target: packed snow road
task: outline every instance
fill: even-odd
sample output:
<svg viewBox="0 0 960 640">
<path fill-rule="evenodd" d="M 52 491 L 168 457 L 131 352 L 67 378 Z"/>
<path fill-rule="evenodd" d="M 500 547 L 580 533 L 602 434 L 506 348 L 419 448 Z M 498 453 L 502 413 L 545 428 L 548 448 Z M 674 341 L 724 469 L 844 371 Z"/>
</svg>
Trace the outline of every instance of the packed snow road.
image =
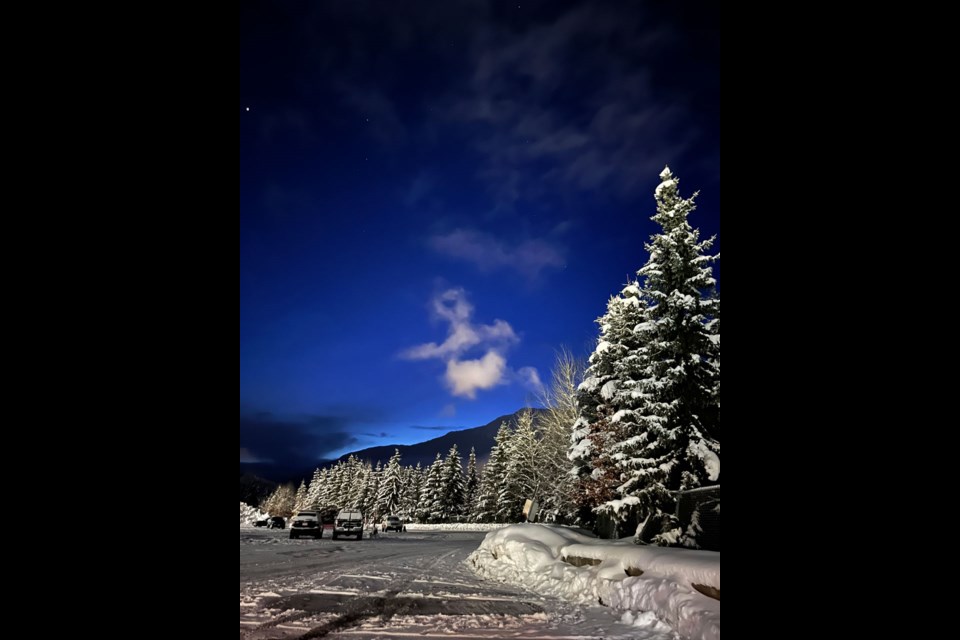
<svg viewBox="0 0 960 640">
<path fill-rule="evenodd" d="M 375 539 L 332 541 L 328 531 L 324 538 L 289 540 L 289 531 L 240 528 L 240 634 L 243 639 L 308 638 L 343 636 L 366 638 L 422 637 L 465 638 L 521 637 L 532 638 L 671 638 L 670 634 L 637 635 L 638 629 L 619 624 L 619 613 L 602 607 L 583 607 L 480 579 L 462 562 L 478 546 L 485 532 L 430 532 L 382 533 Z"/>
</svg>

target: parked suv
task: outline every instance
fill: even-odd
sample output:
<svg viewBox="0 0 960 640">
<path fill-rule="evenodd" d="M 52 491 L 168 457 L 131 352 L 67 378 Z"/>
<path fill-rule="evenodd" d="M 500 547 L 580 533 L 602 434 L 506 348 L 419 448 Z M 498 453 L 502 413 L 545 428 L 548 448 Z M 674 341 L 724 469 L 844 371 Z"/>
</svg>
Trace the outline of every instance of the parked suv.
<svg viewBox="0 0 960 640">
<path fill-rule="evenodd" d="M 395 515 L 390 515 L 383 519 L 382 527 L 385 532 L 393 530 L 399 532 L 405 531 L 405 527 L 400 517 Z"/>
<path fill-rule="evenodd" d="M 313 511 L 300 511 L 290 523 L 290 538 L 295 539 L 301 536 L 312 536 L 316 538 L 322 538 L 323 534 L 323 528 L 317 513 Z"/>
<path fill-rule="evenodd" d="M 357 540 L 362 539 L 363 521 L 363 517 L 361 511 L 351 510 L 343 510 L 338 513 L 335 522 L 334 530 L 332 535 L 333 539 L 337 539 L 341 535 L 356 535 Z"/>
</svg>

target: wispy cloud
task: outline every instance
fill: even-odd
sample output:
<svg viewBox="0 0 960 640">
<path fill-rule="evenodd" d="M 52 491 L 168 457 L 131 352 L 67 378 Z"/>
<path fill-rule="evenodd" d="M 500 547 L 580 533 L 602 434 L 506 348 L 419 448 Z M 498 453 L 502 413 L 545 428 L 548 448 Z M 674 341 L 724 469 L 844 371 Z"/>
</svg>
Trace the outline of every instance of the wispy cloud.
<svg viewBox="0 0 960 640">
<path fill-rule="evenodd" d="M 441 410 L 439 414 L 440 417 L 452 417 L 456 415 L 456 407 L 454 403 L 447 403 Z"/>
<path fill-rule="evenodd" d="M 482 133 L 473 142 L 486 160 L 480 172 L 501 209 L 510 211 L 519 200 L 537 201 L 561 191 L 602 189 L 631 194 L 651 172 L 690 148 L 700 133 L 689 127 L 690 97 L 656 84 L 649 71 L 650 62 L 678 40 L 677 33 L 660 21 L 653 21 L 641 7 L 629 13 L 597 3 L 575 7 L 520 33 L 505 24 L 490 22 L 477 30 L 471 48 L 473 73 L 464 92 L 455 99 L 450 109 L 451 118 L 478 126 Z"/>
<path fill-rule="evenodd" d="M 507 384 L 518 376 L 508 368 L 505 353 L 509 347 L 519 342 L 519 338 L 508 322 L 497 319 L 491 324 L 476 324 L 471 321 L 474 311 L 462 288 L 446 290 L 433 298 L 431 305 L 433 314 L 448 323 L 448 337 L 443 343 L 430 342 L 412 347 L 401 352 L 400 357 L 411 360 L 439 359 L 447 363 L 443 380 L 453 396 L 475 399 L 477 391 L 490 389 L 501 384 Z M 469 358 L 463 357 L 472 349 L 483 350 L 483 356 Z M 531 379 L 527 373 L 520 377 Z M 528 370 L 533 368 L 525 367 L 521 370 Z"/>
<path fill-rule="evenodd" d="M 273 461 L 265 458 L 261 458 L 254 454 L 247 449 L 242 447 L 240 449 L 240 463 L 268 463 Z"/>
<path fill-rule="evenodd" d="M 448 337 L 442 344 L 432 342 L 409 348 L 401 354 L 405 359 L 418 360 L 436 358 L 445 360 L 458 357 L 471 348 L 480 345 L 486 345 L 501 349 L 520 340 L 507 322 L 497 319 L 491 325 L 473 324 L 470 320 L 474 310 L 472 305 L 467 301 L 464 289 L 449 289 L 432 300 L 432 310 L 435 315 L 449 323 Z"/>
<path fill-rule="evenodd" d="M 488 234 L 468 229 L 458 229 L 449 233 L 436 235 L 429 239 L 430 246 L 436 251 L 449 257 L 474 264 L 482 271 L 493 271 L 501 269 L 512 269 L 531 280 L 537 278 L 541 271 L 549 267 L 559 268 L 566 264 L 562 249 L 556 244 L 540 239 L 527 240 L 514 245 L 502 241 Z"/>
<path fill-rule="evenodd" d="M 544 387 L 539 375 L 538 370 L 534 367 L 522 367 L 517 371 L 517 375 L 521 383 L 527 388 L 535 393 L 539 394 L 543 391 Z"/>
<path fill-rule="evenodd" d="M 422 201 L 431 191 L 434 187 L 435 183 L 435 179 L 432 174 L 426 171 L 421 171 L 413 180 L 403 197 L 404 204 L 408 207 L 413 207 Z"/>
</svg>

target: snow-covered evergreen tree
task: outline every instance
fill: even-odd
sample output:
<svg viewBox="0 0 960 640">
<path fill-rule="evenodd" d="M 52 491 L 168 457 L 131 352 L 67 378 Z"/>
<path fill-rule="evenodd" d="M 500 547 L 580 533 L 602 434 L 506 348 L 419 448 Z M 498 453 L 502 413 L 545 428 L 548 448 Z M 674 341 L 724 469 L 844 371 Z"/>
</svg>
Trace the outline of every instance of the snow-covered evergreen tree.
<svg viewBox="0 0 960 640">
<path fill-rule="evenodd" d="M 331 505 L 335 505 L 339 507 L 346 505 L 341 496 L 342 476 L 342 463 L 338 462 L 327 471 L 326 480 L 321 486 L 319 493 L 319 501 L 321 506 Z"/>
<path fill-rule="evenodd" d="M 423 481 L 423 472 L 419 461 L 415 468 L 411 467 L 406 467 L 406 473 L 407 477 L 403 501 L 400 515 L 405 519 L 415 520 L 419 518 L 418 511 L 419 503 Z"/>
<path fill-rule="evenodd" d="M 369 463 L 364 463 L 350 455 L 347 465 L 350 482 L 349 486 L 343 487 L 347 496 L 346 505 L 353 509 L 360 510 L 366 515 L 365 508 L 370 489 L 371 477 L 373 471 Z"/>
<path fill-rule="evenodd" d="M 445 521 L 455 521 L 464 511 L 464 500 L 465 492 L 461 457 L 459 453 L 457 444 L 453 444 L 444 463 L 442 482 L 441 518 Z"/>
<path fill-rule="evenodd" d="M 380 461 L 378 461 L 375 468 L 368 463 L 366 467 L 368 471 L 366 479 L 367 485 L 364 495 L 364 499 L 358 506 L 366 519 L 378 519 L 380 515 L 377 508 L 378 502 L 379 486 L 383 471 Z"/>
<path fill-rule="evenodd" d="M 295 494 L 294 508 L 293 510 L 294 514 L 307 509 L 308 505 L 307 494 L 307 487 L 306 482 L 302 480 Z"/>
<path fill-rule="evenodd" d="M 499 489 L 505 475 L 506 465 L 506 450 L 511 431 L 507 423 L 503 421 L 495 438 L 495 443 L 491 450 L 490 456 L 484 468 L 479 488 L 475 517 L 476 522 L 497 522 Z"/>
<path fill-rule="evenodd" d="M 717 296 L 715 314 L 714 318 L 706 323 L 706 327 L 710 333 L 710 338 L 715 346 L 715 353 L 710 360 L 715 372 L 715 380 L 712 395 L 712 399 L 715 404 L 717 413 L 716 417 L 717 431 L 714 437 L 719 443 L 720 401 L 720 300 Z"/>
<path fill-rule="evenodd" d="M 442 497 L 443 469 L 444 465 L 439 452 L 437 452 L 435 460 L 427 471 L 421 492 L 418 507 L 418 521 L 426 523 L 432 523 L 439 522 L 442 515 Z"/>
<path fill-rule="evenodd" d="M 680 197 L 674 175 L 665 167 L 655 194 L 658 212 L 651 218 L 662 227 L 646 246 L 650 258 L 638 272 L 642 319 L 632 330 L 640 345 L 615 357 L 610 380 L 616 381 L 605 395 L 601 387 L 601 396 L 613 412 L 609 419 L 624 431 L 621 441 L 612 445 L 613 456 L 622 471 L 619 496 L 635 499 L 641 520 L 636 541 L 669 544 L 680 542 L 681 531 L 673 514 L 675 506 L 673 491 L 717 483 L 719 479 L 719 301 L 710 264 L 716 257 L 706 254 L 714 239 L 702 240 L 686 218 L 694 210 L 696 193 L 686 200 Z"/>
<path fill-rule="evenodd" d="M 618 295 L 611 297 L 607 305 L 607 312 L 596 321 L 600 326 L 600 334 L 596 349 L 590 357 L 583 382 L 578 387 L 576 403 L 580 414 L 573 427 L 568 457 L 573 463 L 577 481 L 575 497 L 580 521 L 588 525 L 597 518 L 594 510 L 615 494 L 616 489 L 620 484 L 620 471 L 613 456 L 613 448 L 621 440 L 622 428 L 617 424 L 627 414 L 618 412 L 634 409 L 643 402 L 642 394 L 637 388 L 637 379 L 642 374 L 634 372 L 632 380 L 627 373 L 639 364 L 636 360 L 643 344 L 635 330 L 646 322 L 646 308 L 637 282 L 629 282 Z M 612 433 L 616 428 L 621 434 Z"/>
<path fill-rule="evenodd" d="M 383 516 L 397 513 L 401 502 L 404 481 L 402 468 L 400 464 L 401 456 L 398 448 L 390 459 L 381 479 L 377 496 L 377 503 L 379 514 Z"/>
<path fill-rule="evenodd" d="M 368 476 L 365 466 L 351 454 L 343 464 L 341 475 L 340 496 L 341 500 L 340 504 L 341 508 L 358 509 L 365 498 Z"/>
<path fill-rule="evenodd" d="M 464 508 L 463 513 L 472 519 L 475 514 L 475 505 L 477 500 L 479 485 L 479 479 L 477 472 L 475 448 L 471 447 L 469 456 L 464 489 Z"/>
<path fill-rule="evenodd" d="M 326 468 L 317 468 L 314 472 L 307 491 L 306 505 L 314 509 L 319 507 L 322 501 L 322 497 L 324 493 L 324 489 L 327 483 L 327 478 L 328 472 Z"/>
<path fill-rule="evenodd" d="M 599 514 L 605 513 L 618 520 L 625 519 L 630 513 L 622 507 L 635 504 L 636 500 L 629 500 L 627 505 L 611 502 L 621 497 L 617 492 L 623 476 L 617 455 L 619 449 L 628 436 L 623 424 L 610 419 L 605 412 L 599 420 L 593 423 L 588 437 L 592 453 L 590 460 L 590 473 L 578 479 L 578 489 L 581 503 L 590 506 L 595 518 Z"/>
</svg>

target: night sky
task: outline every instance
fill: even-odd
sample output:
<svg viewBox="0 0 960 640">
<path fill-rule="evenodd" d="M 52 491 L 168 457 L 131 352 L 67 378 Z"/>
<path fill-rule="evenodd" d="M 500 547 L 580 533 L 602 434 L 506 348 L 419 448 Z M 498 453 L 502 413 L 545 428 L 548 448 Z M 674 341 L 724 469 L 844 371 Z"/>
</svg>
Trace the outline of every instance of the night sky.
<svg viewBox="0 0 960 640">
<path fill-rule="evenodd" d="M 653 192 L 665 163 L 679 176 L 682 196 L 701 191 L 691 222 L 705 237 L 719 233 L 719 21 L 718 8 L 626 2 L 241 2 L 240 36 L 240 463 L 262 463 L 261 473 L 274 476 L 311 470 L 317 461 L 367 446 L 424 441 L 452 429 L 481 425 L 534 401 L 538 380 L 547 381 L 556 349 L 563 345 L 585 358 L 593 349 L 607 300 L 647 261 L 643 243 L 655 232 Z"/>
</svg>

